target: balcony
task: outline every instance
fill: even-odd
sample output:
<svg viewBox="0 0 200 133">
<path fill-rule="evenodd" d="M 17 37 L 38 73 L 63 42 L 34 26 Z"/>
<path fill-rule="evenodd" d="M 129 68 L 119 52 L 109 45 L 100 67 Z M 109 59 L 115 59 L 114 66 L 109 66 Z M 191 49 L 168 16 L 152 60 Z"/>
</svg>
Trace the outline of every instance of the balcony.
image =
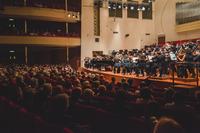
<svg viewBox="0 0 200 133">
<path fill-rule="evenodd" d="M 41 21 L 35 20 L 30 20 L 11 18 L 0 18 L 0 44 L 6 44 L 33 45 L 38 45 L 59 46 L 67 46 L 71 47 L 76 46 L 80 46 L 80 23 L 68 23 L 68 25 L 64 22 Z"/>
<path fill-rule="evenodd" d="M 14 45 L 26 45 L 43 46 L 50 46 L 67 47 L 73 47 L 80 46 L 80 38 L 78 37 L 59 37 L 43 36 L 29 36 L 27 35 L 23 36 L 7 35 L 0 35 L 0 44 L 5 45 L 3 44 Z"/>
<path fill-rule="evenodd" d="M 47 21 L 64 22 L 71 22 L 69 23 L 80 21 L 80 16 L 79 12 L 75 12 L 67 11 L 63 9 L 55 9 L 49 8 L 31 7 L 20 7 L 8 6 L 4 6 L 0 11 L 0 15 L 2 16 L 17 17 L 29 19 L 43 20 Z"/>
</svg>

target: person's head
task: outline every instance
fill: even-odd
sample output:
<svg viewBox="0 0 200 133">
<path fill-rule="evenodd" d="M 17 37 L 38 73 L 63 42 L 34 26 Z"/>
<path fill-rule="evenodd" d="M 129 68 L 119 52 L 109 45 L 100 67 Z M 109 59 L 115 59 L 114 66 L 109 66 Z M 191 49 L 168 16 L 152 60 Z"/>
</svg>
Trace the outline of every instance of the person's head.
<svg viewBox="0 0 200 133">
<path fill-rule="evenodd" d="M 96 93 L 92 90 L 88 88 L 86 88 L 83 92 L 83 96 L 90 97 L 94 96 L 95 94 Z"/>
<path fill-rule="evenodd" d="M 122 78 L 121 81 L 122 85 L 124 83 L 126 83 L 126 79 L 124 78 Z"/>
<path fill-rule="evenodd" d="M 73 86 L 77 87 L 81 87 L 81 84 L 79 79 L 75 79 L 77 80 L 73 81 Z"/>
<path fill-rule="evenodd" d="M 104 75 L 100 75 L 100 80 L 104 80 Z"/>
<path fill-rule="evenodd" d="M 164 97 L 167 102 L 171 102 L 172 101 L 175 94 L 175 91 L 171 88 L 167 88 L 164 93 Z"/>
<path fill-rule="evenodd" d="M 114 77 L 111 78 L 112 83 L 115 83 L 116 82 L 116 78 Z"/>
<path fill-rule="evenodd" d="M 62 85 L 56 85 L 53 90 L 53 95 L 61 94 L 64 93 L 64 89 Z"/>
<path fill-rule="evenodd" d="M 83 90 L 87 88 L 90 88 L 90 82 L 88 81 L 84 81 L 82 85 Z"/>
<path fill-rule="evenodd" d="M 43 91 L 42 89 L 43 94 L 47 96 L 51 96 L 52 94 L 52 85 L 49 83 L 45 83 L 43 86 Z"/>
<path fill-rule="evenodd" d="M 133 80 L 134 79 L 130 78 L 127 80 L 127 83 L 130 85 L 128 86 L 132 86 L 133 82 Z"/>
<path fill-rule="evenodd" d="M 120 89 L 116 91 L 116 100 L 120 102 L 122 102 L 126 100 L 126 91 L 124 89 Z"/>
<path fill-rule="evenodd" d="M 164 117 L 165 118 L 161 118 L 157 123 L 154 128 L 154 129 L 153 133 L 184 133 L 184 131 L 182 127 L 179 123 L 174 120 L 170 118 Z"/>
<path fill-rule="evenodd" d="M 100 85 L 99 88 L 99 93 L 102 97 L 103 96 L 106 94 L 106 90 L 107 90 L 106 86 L 102 85 Z"/>
<path fill-rule="evenodd" d="M 107 87 L 106 87 L 108 91 L 111 91 L 113 88 L 114 87 L 110 84 L 108 84 Z"/>
<path fill-rule="evenodd" d="M 148 100 L 151 99 L 152 93 L 150 89 L 149 88 L 145 88 L 141 90 L 140 93 L 140 97 L 144 99 L 144 100 Z"/>
<path fill-rule="evenodd" d="M 125 82 L 125 83 L 122 84 L 122 88 L 127 91 L 127 90 L 131 89 L 130 88 L 129 84 Z"/>
<path fill-rule="evenodd" d="M 32 78 L 30 81 L 30 85 L 33 87 L 36 87 L 38 84 L 38 82 L 36 78 Z"/>
<path fill-rule="evenodd" d="M 142 88 L 146 87 L 146 83 L 147 82 L 143 81 L 141 82 L 139 87 Z"/>
<path fill-rule="evenodd" d="M 79 87 L 77 87 L 73 89 L 71 95 L 72 99 L 77 99 L 81 97 L 82 93 L 82 89 Z"/>
<path fill-rule="evenodd" d="M 53 97 L 52 98 L 50 102 L 50 106 L 52 111 L 61 112 L 62 112 L 68 109 L 69 107 L 69 96 L 66 94 L 59 94 Z"/>
<path fill-rule="evenodd" d="M 40 78 L 38 80 L 39 87 L 40 86 L 44 85 L 46 81 L 44 80 L 46 79 Z"/>
<path fill-rule="evenodd" d="M 96 80 L 95 82 L 94 80 L 92 85 L 94 89 L 98 88 L 100 84 L 100 81 Z"/>
</svg>

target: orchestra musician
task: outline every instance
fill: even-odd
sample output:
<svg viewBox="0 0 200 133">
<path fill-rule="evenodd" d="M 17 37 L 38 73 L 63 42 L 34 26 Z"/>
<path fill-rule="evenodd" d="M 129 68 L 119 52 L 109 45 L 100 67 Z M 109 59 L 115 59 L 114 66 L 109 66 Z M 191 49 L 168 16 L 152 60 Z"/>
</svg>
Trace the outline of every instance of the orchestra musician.
<svg viewBox="0 0 200 133">
<path fill-rule="evenodd" d="M 158 76 L 162 77 L 163 75 L 167 75 L 169 74 L 169 70 L 172 70 L 177 73 L 177 76 L 183 78 L 192 77 L 194 78 L 196 74 L 194 62 L 199 63 L 200 63 L 200 41 L 195 42 L 197 43 L 190 42 L 179 45 L 171 45 L 169 44 L 164 47 L 152 46 L 147 47 L 141 50 L 134 49 L 131 51 L 126 50 L 112 51 L 112 55 L 106 55 L 96 56 L 96 57 L 85 60 L 85 67 L 88 68 L 96 68 L 100 70 L 109 66 L 113 68 L 112 69 L 114 73 L 133 74 L 135 73 L 137 77 L 141 74 L 143 76 L 156 76 L 158 72 L 159 74 Z M 176 65 L 172 65 L 170 64 L 175 64 Z"/>
</svg>

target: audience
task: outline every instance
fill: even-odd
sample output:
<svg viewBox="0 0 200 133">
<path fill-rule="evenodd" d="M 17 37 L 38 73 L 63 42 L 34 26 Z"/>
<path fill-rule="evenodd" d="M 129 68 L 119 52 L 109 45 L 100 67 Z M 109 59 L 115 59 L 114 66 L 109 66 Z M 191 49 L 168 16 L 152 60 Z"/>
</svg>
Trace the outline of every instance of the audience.
<svg viewBox="0 0 200 133">
<path fill-rule="evenodd" d="M 122 78 L 120 82 L 116 82 L 115 77 L 112 77 L 110 82 L 106 80 L 103 75 L 94 74 L 82 72 L 78 72 L 74 70 L 68 65 L 57 65 L 29 66 L 3 66 L 0 70 L 0 95 L 9 99 L 19 105 L 24 107 L 30 112 L 34 113 L 40 116 L 45 120 L 51 123 L 65 127 L 68 127 L 77 133 L 99 131 L 110 132 L 113 128 L 120 129 L 114 132 L 123 132 L 123 130 L 130 128 L 132 132 L 140 130 L 132 127 L 130 120 L 134 123 L 136 119 L 144 122 L 140 126 L 144 129 L 148 129 L 148 132 L 152 132 L 153 125 L 149 123 L 154 123 L 160 118 L 159 122 L 155 125 L 154 133 L 177 132 L 183 133 L 182 129 L 187 133 L 190 129 L 192 133 L 199 132 L 198 128 L 199 119 L 199 92 L 194 90 L 194 94 L 188 93 L 184 93 L 171 88 L 167 88 L 163 90 L 158 91 L 159 87 L 157 89 L 150 87 L 151 82 L 146 81 L 142 81 L 139 87 L 134 86 L 133 80 Z M 104 125 L 105 127 L 98 125 L 103 121 L 112 122 L 108 125 Z M 161 118 L 161 117 L 171 116 L 175 121 L 167 118 Z M 183 127 L 180 126 L 176 121 L 179 121 Z M 116 127 L 112 124 L 121 124 Z M 190 118 L 190 122 L 186 120 Z M 123 120 L 122 124 L 119 120 Z M 147 133 L 143 131 L 139 133 Z M 193 124 L 190 124 L 192 120 Z"/>
</svg>

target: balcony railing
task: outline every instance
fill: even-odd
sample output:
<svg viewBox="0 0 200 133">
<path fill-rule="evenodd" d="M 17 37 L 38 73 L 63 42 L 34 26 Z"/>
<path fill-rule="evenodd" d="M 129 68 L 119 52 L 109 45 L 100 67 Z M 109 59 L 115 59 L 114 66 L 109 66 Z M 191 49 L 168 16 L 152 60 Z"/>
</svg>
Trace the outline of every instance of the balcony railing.
<svg viewBox="0 0 200 133">
<path fill-rule="evenodd" d="M 48 46 L 69 47 L 73 47 L 80 46 L 80 38 L 78 37 L 59 37 L 43 36 L 29 36 L 23 35 L 19 36 L 13 35 L 5 36 L 7 35 L 1 36 L 0 34 L 0 44 L 5 45 L 25 45 L 42 46 Z"/>
<path fill-rule="evenodd" d="M 20 32 L 4 32 L 0 31 L 0 36 L 34 36 L 38 37 L 36 36 L 49 37 L 73 37 L 80 38 L 80 34 L 76 33 L 67 33 L 69 34 L 65 33 L 60 33 L 60 34 L 48 32 L 40 33 L 36 33 L 32 32 L 28 33 Z"/>
<path fill-rule="evenodd" d="M 65 9 L 65 1 L 64 3 L 62 2 L 51 2 L 47 0 L 43 1 L 35 1 L 27 0 L 26 2 L 22 1 L 13 1 L 5 0 L 1 3 L 3 7 L 4 6 L 11 6 L 24 7 L 22 6 L 33 7 L 48 8 L 61 9 Z"/>
<path fill-rule="evenodd" d="M 23 1 L 25 0 L 16 0 L 12 1 L 6 0 L 1 0 L 0 3 L 0 8 L 3 8 L 5 6 L 23 7 L 32 7 L 45 8 L 60 9 L 64 9 L 64 10 L 66 9 L 66 5 L 65 0 L 61 1 L 51 1 L 47 0 L 43 1 L 39 0 L 38 1 L 26 0 L 26 2 Z M 81 5 L 80 3 L 76 3 L 72 5 L 70 4 L 72 3 L 70 3 L 67 8 L 71 11 L 73 11 L 80 12 L 81 10 Z"/>
<path fill-rule="evenodd" d="M 2 8 L 4 9 L 2 10 L 0 10 L 0 15 L 4 16 L 19 17 L 29 19 L 44 20 L 48 21 L 65 22 L 75 22 L 80 21 L 80 13 L 78 12 L 74 12 L 63 10 L 58 9 L 54 9 L 34 7 L 20 7 L 6 6 Z"/>
</svg>

